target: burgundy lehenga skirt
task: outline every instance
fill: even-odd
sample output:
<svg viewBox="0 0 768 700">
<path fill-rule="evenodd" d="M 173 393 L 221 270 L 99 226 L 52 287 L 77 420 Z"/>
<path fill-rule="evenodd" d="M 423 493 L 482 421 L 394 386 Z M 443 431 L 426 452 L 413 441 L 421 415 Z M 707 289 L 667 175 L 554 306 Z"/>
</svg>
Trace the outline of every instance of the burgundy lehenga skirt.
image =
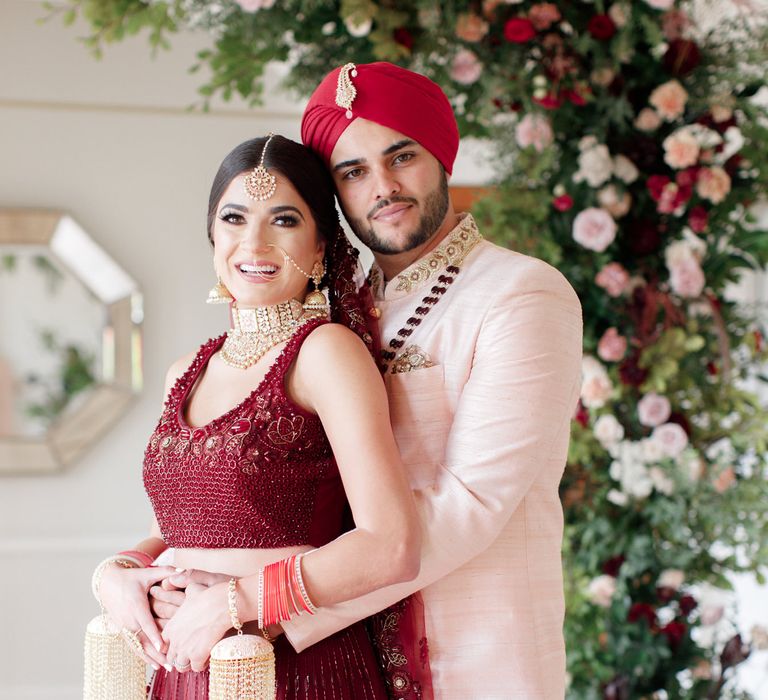
<svg viewBox="0 0 768 700">
<path fill-rule="evenodd" d="M 276 700 L 433 700 L 427 641 L 425 633 L 423 602 L 419 594 L 414 594 L 362 622 L 357 623 L 297 653 L 283 635 L 274 642 L 276 665 Z M 208 700 L 208 671 L 181 673 L 175 670 L 168 672 L 162 668 L 153 675 L 148 700 Z"/>
<path fill-rule="evenodd" d="M 317 643 L 300 653 L 296 653 L 283 635 L 275 641 L 277 700 L 387 700 L 388 696 L 384 680 L 371 643 L 363 623 L 357 623 Z M 208 671 L 182 673 L 161 668 L 153 676 L 149 696 L 150 700 L 208 700 Z"/>
</svg>

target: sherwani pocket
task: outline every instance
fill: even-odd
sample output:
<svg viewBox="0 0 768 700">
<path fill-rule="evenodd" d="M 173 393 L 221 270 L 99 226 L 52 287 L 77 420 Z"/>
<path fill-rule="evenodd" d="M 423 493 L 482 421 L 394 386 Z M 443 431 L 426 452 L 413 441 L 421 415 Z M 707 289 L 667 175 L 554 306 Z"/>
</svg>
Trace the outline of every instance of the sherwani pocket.
<svg viewBox="0 0 768 700">
<path fill-rule="evenodd" d="M 409 473 L 412 489 L 426 489 L 434 483 L 438 465 L 443 461 L 448 434 L 453 419 L 447 399 L 442 365 L 433 365 L 386 376 L 391 422 L 403 462 Z"/>
</svg>

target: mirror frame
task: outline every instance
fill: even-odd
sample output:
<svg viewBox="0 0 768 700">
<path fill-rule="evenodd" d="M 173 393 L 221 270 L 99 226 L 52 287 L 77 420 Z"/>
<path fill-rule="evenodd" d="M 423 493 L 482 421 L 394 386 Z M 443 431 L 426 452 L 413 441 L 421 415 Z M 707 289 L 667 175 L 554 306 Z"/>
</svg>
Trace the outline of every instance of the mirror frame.
<svg viewBox="0 0 768 700">
<path fill-rule="evenodd" d="M 142 344 L 143 300 L 137 284 L 86 234 L 68 213 L 60 210 L 0 208 L 0 245 L 33 245 L 46 247 L 51 258 L 93 292 L 106 311 L 102 345 L 102 372 L 96 383 L 84 395 L 79 405 L 53 420 L 43 437 L 12 436 L 0 437 L 0 475 L 30 475 L 56 472 L 73 463 L 117 421 L 142 388 Z M 105 300 L 98 290 L 51 248 L 57 232 L 64 233 L 64 229 L 89 239 L 89 253 L 110 264 L 111 271 L 121 277 L 123 290 L 113 299 Z"/>
</svg>

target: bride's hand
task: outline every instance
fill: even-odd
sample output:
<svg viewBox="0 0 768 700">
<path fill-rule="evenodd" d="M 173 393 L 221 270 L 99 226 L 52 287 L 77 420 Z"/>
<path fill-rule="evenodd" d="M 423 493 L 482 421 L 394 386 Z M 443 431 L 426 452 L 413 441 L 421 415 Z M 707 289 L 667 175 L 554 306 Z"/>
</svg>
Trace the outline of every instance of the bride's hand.
<svg viewBox="0 0 768 700">
<path fill-rule="evenodd" d="M 231 627 L 228 604 L 228 576 L 223 576 L 224 581 L 208 586 L 190 581 L 186 581 L 186 593 L 184 601 L 164 627 L 161 635 L 167 644 L 166 657 L 178 671 L 203 671 L 207 665 L 211 650 Z M 213 573 L 211 576 L 222 576 Z"/>
<path fill-rule="evenodd" d="M 99 595 L 103 606 L 109 617 L 128 639 L 138 639 L 141 645 L 140 656 L 157 670 L 160 665 L 167 664 L 164 648 L 164 642 L 150 610 L 147 591 L 155 584 L 173 574 L 175 570 L 171 567 L 124 568 L 116 564 L 110 564 L 104 569 L 99 586 Z"/>
</svg>

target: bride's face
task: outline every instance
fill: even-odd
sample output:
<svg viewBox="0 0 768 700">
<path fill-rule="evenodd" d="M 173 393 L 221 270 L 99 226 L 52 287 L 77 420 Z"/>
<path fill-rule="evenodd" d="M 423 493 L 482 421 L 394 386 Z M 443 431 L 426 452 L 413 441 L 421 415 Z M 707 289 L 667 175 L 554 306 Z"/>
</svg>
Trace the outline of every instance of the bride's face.
<svg viewBox="0 0 768 700">
<path fill-rule="evenodd" d="M 309 208 L 288 179 L 272 170 L 277 182 L 276 191 L 269 199 L 261 201 L 250 198 L 244 189 L 245 172 L 232 179 L 217 205 L 212 232 L 215 271 L 241 308 L 268 306 L 294 298 L 302 301 L 306 293 L 308 281 L 284 256 L 283 251 L 292 258 L 301 269 L 310 274 L 315 263 L 323 260 L 324 246 Z"/>
</svg>

